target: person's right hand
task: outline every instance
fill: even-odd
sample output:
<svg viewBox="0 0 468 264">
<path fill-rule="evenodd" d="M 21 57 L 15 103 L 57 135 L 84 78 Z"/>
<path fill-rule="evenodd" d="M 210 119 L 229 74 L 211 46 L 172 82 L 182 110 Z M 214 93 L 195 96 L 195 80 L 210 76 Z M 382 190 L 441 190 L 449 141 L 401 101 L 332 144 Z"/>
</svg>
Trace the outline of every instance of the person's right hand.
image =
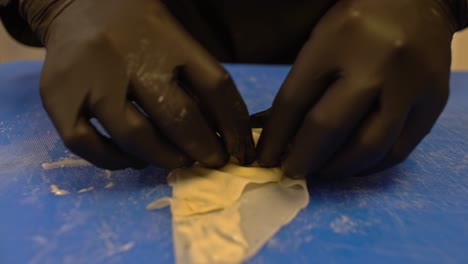
<svg viewBox="0 0 468 264">
<path fill-rule="evenodd" d="M 256 156 L 250 128 L 247 109 L 230 76 L 215 59 L 185 32 L 159 0 L 26 0 L 22 3 L 21 12 L 48 50 L 41 79 L 41 95 L 44 106 L 67 147 L 73 152 L 100 167 L 111 169 L 131 167 L 138 168 L 148 164 L 171 168 L 189 165 L 196 160 L 207 166 L 214 167 L 223 165 L 231 154 L 245 164 L 252 162 Z M 110 138 L 103 135 L 89 122 L 95 117 L 108 133 Z"/>
</svg>

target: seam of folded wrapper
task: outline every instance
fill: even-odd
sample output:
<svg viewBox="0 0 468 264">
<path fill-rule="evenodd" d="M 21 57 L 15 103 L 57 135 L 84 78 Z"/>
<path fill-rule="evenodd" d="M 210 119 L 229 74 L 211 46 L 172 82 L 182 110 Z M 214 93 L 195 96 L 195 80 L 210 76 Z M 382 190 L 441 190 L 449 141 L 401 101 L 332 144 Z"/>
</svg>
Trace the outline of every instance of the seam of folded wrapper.
<svg viewBox="0 0 468 264">
<path fill-rule="evenodd" d="M 302 186 L 299 180 L 291 179 L 283 177 L 280 177 L 278 181 L 265 181 L 249 182 L 246 178 L 243 182 L 243 188 L 239 190 L 239 195 L 236 195 L 236 199 L 235 199 L 228 204 L 213 204 L 210 209 L 198 211 L 192 210 L 192 213 L 182 214 L 178 214 L 173 210 L 173 206 L 180 200 L 187 202 L 187 200 L 189 205 L 194 202 L 186 199 L 180 199 L 176 196 L 172 197 L 163 197 L 154 201 L 146 206 L 147 210 L 161 209 L 168 206 L 171 206 L 171 212 L 174 217 L 185 217 L 204 214 L 210 213 L 216 211 L 225 209 L 226 207 L 234 205 L 239 199 L 244 190 L 252 185 L 259 185 L 269 183 L 278 183 L 284 187 L 291 187 L 295 185 Z M 172 188 L 176 180 L 173 178 L 174 173 L 180 172 L 177 169 L 169 174 L 168 179 L 169 184 Z M 225 174 L 229 174 L 222 170 L 218 170 L 218 172 L 222 172 Z M 236 174 L 235 175 L 239 177 L 244 177 Z"/>
</svg>

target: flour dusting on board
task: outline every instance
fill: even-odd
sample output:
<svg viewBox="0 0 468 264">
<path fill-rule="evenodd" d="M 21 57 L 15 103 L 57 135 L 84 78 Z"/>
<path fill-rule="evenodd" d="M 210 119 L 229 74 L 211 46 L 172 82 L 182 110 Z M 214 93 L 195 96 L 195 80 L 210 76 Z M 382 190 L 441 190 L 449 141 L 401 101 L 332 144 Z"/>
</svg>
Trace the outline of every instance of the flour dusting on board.
<svg viewBox="0 0 468 264">
<path fill-rule="evenodd" d="M 357 223 L 352 220 L 347 216 L 345 215 L 340 216 L 342 217 L 336 218 L 332 223 L 331 221 L 330 227 L 335 233 L 340 234 L 345 234 L 352 233 L 356 231 Z"/>
<path fill-rule="evenodd" d="M 106 249 L 106 257 L 111 257 L 129 251 L 135 247 L 135 242 L 131 241 L 126 242 L 122 242 L 117 232 L 112 227 L 108 222 L 102 222 L 102 226 L 97 231 L 97 238 L 101 239 Z"/>
<path fill-rule="evenodd" d="M 73 155 L 69 157 L 63 157 L 56 161 L 50 162 L 42 163 L 42 169 L 47 170 L 61 169 L 68 168 L 66 169 L 89 167 L 93 167 L 93 165 L 87 161 L 76 156 Z M 80 194 L 90 192 L 94 190 L 97 186 L 92 185 L 84 186 L 78 189 L 66 190 L 59 188 L 57 184 L 52 184 L 50 187 L 50 192 L 57 196 L 62 196 L 67 195 L 72 193 L 76 193 Z M 102 176 L 108 183 L 102 183 L 102 187 L 105 189 L 112 189 L 115 185 L 112 181 L 112 172 L 108 170 L 102 170 Z M 100 184 L 97 185 L 101 186 Z"/>
</svg>

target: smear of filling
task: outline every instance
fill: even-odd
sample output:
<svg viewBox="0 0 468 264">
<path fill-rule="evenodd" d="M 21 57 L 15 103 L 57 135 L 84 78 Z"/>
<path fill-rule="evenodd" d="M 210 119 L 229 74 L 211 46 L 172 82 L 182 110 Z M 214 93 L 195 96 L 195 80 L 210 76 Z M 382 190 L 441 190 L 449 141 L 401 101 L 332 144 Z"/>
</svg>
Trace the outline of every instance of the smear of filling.
<svg viewBox="0 0 468 264">
<path fill-rule="evenodd" d="M 54 184 L 50 186 L 50 188 L 51 192 L 57 196 L 62 196 L 70 194 L 70 192 L 66 190 L 62 189 L 61 189 L 56 185 Z"/>
<path fill-rule="evenodd" d="M 69 167 L 75 167 L 92 166 L 92 164 L 87 161 L 82 159 L 68 158 L 61 158 L 60 160 L 53 162 L 47 162 L 42 164 L 42 168 L 45 170 L 49 170 L 53 169 Z"/>
<path fill-rule="evenodd" d="M 170 173 L 168 181 L 173 190 L 173 197 L 166 197 L 155 201 L 148 205 L 147 209 L 158 209 L 170 205 L 171 209 L 175 257 L 177 263 L 240 263 L 255 255 L 262 246 L 283 226 L 289 223 L 298 213 L 301 209 L 307 206 L 309 198 L 305 180 L 295 180 L 284 177 L 280 168 L 262 168 L 255 164 L 249 167 L 241 167 L 232 159 L 229 164 L 220 169 L 208 169 L 196 164 L 192 168 L 177 169 Z M 257 141 L 260 131 L 256 130 L 253 135 Z"/>
<path fill-rule="evenodd" d="M 88 192 L 94 190 L 94 187 L 93 186 L 89 186 L 91 187 L 81 189 L 77 192 L 79 193 L 83 193 Z"/>
</svg>

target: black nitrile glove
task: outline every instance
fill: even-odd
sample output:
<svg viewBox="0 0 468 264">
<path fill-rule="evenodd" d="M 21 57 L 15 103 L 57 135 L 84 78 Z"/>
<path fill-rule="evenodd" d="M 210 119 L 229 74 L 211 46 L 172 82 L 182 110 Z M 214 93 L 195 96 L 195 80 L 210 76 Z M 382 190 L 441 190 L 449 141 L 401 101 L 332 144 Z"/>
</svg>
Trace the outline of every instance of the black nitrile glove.
<svg viewBox="0 0 468 264">
<path fill-rule="evenodd" d="M 137 167 L 149 164 L 172 168 L 188 165 L 194 160 L 211 167 L 223 166 L 231 153 L 244 164 L 252 162 L 256 156 L 250 129 L 247 109 L 230 76 L 216 60 L 185 32 L 159 0 L 25 0 L 21 6 L 22 13 L 48 50 L 41 80 L 41 95 L 44 106 L 67 147 L 73 152 L 100 167 L 114 169 Z M 102 136 L 90 122 L 90 118 L 96 118 L 111 137 Z"/>
<path fill-rule="evenodd" d="M 467 22 L 456 17 L 448 1 L 426 0 L 341 0 L 330 9 L 313 30 L 308 41 L 304 45 L 291 71 L 276 97 L 270 112 L 262 113 L 259 118 L 253 117 L 254 124 L 259 125 L 259 119 L 263 116 L 264 128 L 258 147 L 259 162 L 265 166 L 276 166 L 284 159 L 283 167 L 287 176 L 298 177 L 305 176 L 331 178 L 363 174 L 387 168 L 404 160 L 431 129 L 446 104 L 449 92 L 449 81 L 451 57 L 451 43 L 453 32 Z"/>
</svg>

